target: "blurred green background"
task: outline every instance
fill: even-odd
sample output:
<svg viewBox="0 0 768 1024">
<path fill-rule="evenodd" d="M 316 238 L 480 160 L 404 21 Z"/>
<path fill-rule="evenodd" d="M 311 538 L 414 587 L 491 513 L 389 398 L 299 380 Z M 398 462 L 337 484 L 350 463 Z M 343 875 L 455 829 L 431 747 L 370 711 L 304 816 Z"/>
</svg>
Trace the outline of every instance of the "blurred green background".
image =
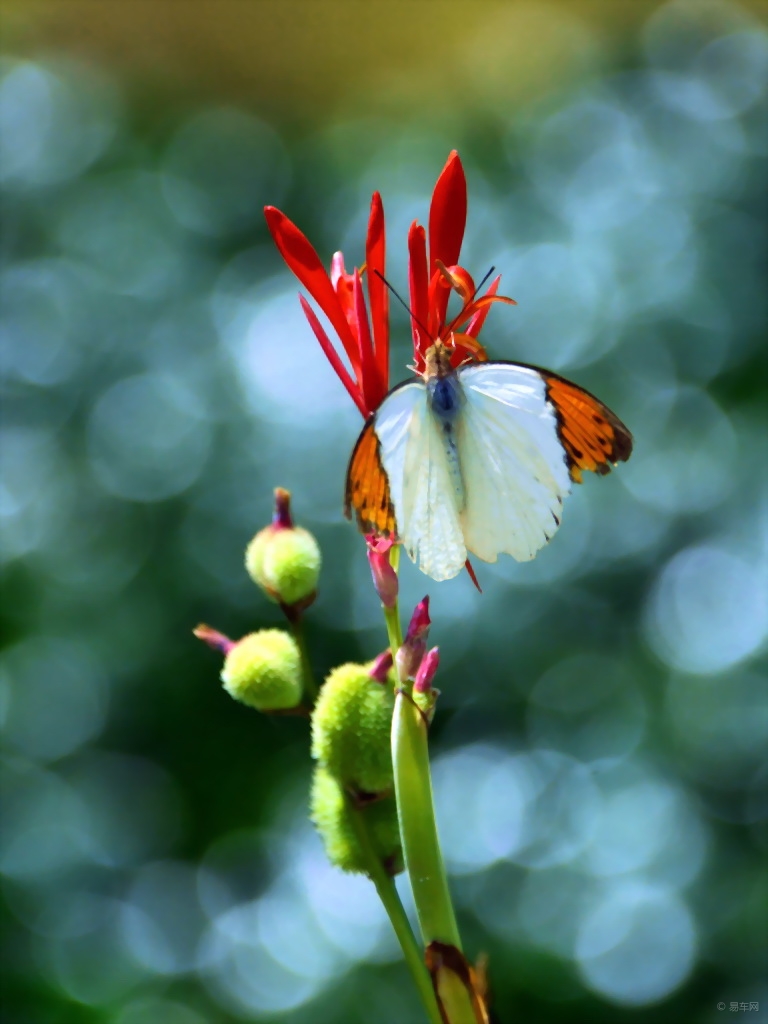
<svg viewBox="0 0 768 1024">
<path fill-rule="evenodd" d="M 406 609 L 429 591 L 442 658 L 433 745 L 439 821 L 468 953 L 487 952 L 500 1022 L 695 1022 L 767 1019 L 765 833 L 768 742 L 765 451 L 768 385 L 764 350 L 768 45 L 764 4 L 569 0 L 560 3 L 342 2 L 19 1 L 1 6 L 0 117 L 3 614 L 0 703 L 5 745 L 0 869 L 5 917 L 3 1020 L 20 1024 L 190 1024 L 280 1020 L 290 1024 L 417 1024 L 422 1015 L 370 883 L 331 870 L 306 816 L 310 766 L 306 722 L 264 717 L 235 704 L 218 686 L 219 659 L 190 636 L 201 619 L 235 637 L 281 619 L 247 579 L 241 561 L 248 538 L 269 519 L 274 485 L 292 489 L 296 516 L 320 538 L 326 562 L 308 628 L 316 671 L 379 652 L 386 640 L 360 537 L 340 512 L 346 462 L 361 422 L 302 318 L 294 281 L 267 236 L 260 208 L 276 204 L 305 230 L 325 260 L 338 248 L 359 265 L 371 191 L 381 190 L 388 221 L 388 277 L 404 292 L 407 224 L 426 219 L 431 188 L 451 148 L 459 148 L 469 178 L 470 212 L 462 262 L 478 280 L 493 263 L 519 307 L 493 309 L 482 338 L 493 356 L 544 364 L 598 393 L 635 432 L 634 457 L 606 480 L 589 479 L 567 502 L 562 530 L 532 564 L 477 565 L 482 596 L 465 576 L 436 585 L 406 564 L 402 582 Z M 407 376 L 409 330 L 405 315 L 393 308 L 393 381 Z"/>
</svg>

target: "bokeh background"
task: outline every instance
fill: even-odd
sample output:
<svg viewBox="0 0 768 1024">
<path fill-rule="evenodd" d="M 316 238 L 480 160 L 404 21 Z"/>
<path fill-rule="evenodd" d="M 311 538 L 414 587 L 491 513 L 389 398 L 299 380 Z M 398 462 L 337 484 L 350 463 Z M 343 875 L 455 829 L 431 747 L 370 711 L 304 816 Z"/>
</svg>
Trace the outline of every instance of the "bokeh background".
<svg viewBox="0 0 768 1024">
<path fill-rule="evenodd" d="M 478 565 L 482 597 L 465 576 L 437 585 L 405 566 L 404 605 L 431 593 L 442 693 L 432 735 L 439 821 L 468 953 L 487 952 L 499 1020 L 583 1023 L 766 1020 L 768 697 L 766 690 L 766 200 L 768 45 L 765 5 L 723 2 L 329 2 L 16 1 L 1 6 L 0 114 L 3 608 L 0 705 L 5 749 L 0 867 L 6 924 L 2 1019 L 20 1024 L 191 1024 L 280 1020 L 290 1024 L 417 1024 L 421 1011 L 370 883 L 331 870 L 306 816 L 310 765 L 306 722 L 265 717 L 235 704 L 218 685 L 219 658 L 190 636 L 201 619 L 234 636 L 281 621 L 242 570 L 245 543 L 269 519 L 273 486 L 291 488 L 297 517 L 320 538 L 326 563 L 307 631 L 317 672 L 379 652 L 386 640 L 360 537 L 340 514 L 345 465 L 361 421 L 300 315 L 296 285 L 265 233 L 262 205 L 282 207 L 328 260 L 336 248 L 360 264 L 371 191 L 382 191 L 388 223 L 388 277 L 405 291 L 407 224 L 426 217 L 431 188 L 451 148 L 459 148 L 469 178 L 470 212 L 462 262 L 478 278 L 494 263 L 518 307 L 493 309 L 483 335 L 493 356 L 545 364 L 598 393 L 635 432 L 636 453 L 609 479 L 589 479 L 567 503 L 562 530 L 532 564 Z M 393 307 L 393 381 L 406 377 L 408 320 Z"/>
</svg>

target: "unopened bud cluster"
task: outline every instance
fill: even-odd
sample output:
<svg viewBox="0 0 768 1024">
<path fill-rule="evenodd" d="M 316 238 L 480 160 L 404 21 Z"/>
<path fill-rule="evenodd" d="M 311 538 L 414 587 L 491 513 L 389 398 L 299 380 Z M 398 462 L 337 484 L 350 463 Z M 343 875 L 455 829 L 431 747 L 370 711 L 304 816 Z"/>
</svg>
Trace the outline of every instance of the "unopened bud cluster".
<svg viewBox="0 0 768 1024">
<path fill-rule="evenodd" d="M 392 874 L 403 869 L 396 804 L 393 792 L 393 774 L 390 745 L 390 735 L 394 696 L 391 656 L 387 653 L 368 664 L 345 664 L 333 670 L 322 688 L 312 719 L 312 755 L 317 760 L 311 798 L 311 816 L 324 842 L 327 854 L 332 863 L 346 871 L 366 873 L 368 861 L 359 839 L 353 815 L 364 816 L 373 851 Z"/>
</svg>

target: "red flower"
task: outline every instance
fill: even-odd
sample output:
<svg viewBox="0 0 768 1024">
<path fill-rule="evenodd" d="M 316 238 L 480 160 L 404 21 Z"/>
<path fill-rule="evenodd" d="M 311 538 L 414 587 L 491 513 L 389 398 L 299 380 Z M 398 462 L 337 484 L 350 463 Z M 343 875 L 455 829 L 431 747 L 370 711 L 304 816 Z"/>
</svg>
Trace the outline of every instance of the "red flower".
<svg viewBox="0 0 768 1024">
<path fill-rule="evenodd" d="M 482 297 L 475 298 L 475 287 L 472 277 L 458 262 L 466 222 L 467 202 L 466 180 L 458 153 L 454 150 L 450 155 L 434 189 L 429 214 L 429 254 L 427 254 L 427 238 L 424 228 L 415 221 L 411 226 L 408 239 L 409 255 L 409 280 L 415 365 L 418 372 L 425 368 L 425 353 L 438 337 L 454 350 L 451 363 L 456 367 L 467 359 L 486 360 L 484 349 L 476 340 L 493 302 L 498 301 L 514 304 L 514 300 L 496 294 L 500 280 L 498 275 Z M 462 309 L 452 320 L 445 322 L 451 289 L 456 290 L 462 301 Z"/>
<path fill-rule="evenodd" d="M 342 252 L 333 255 L 330 278 L 317 253 L 305 236 L 282 212 L 271 206 L 264 208 L 267 225 L 284 260 L 329 320 L 341 342 L 352 369 L 351 376 L 309 303 L 300 295 L 300 300 L 306 316 L 327 358 L 365 418 L 376 409 L 388 392 L 389 336 L 389 297 L 383 278 L 385 267 L 385 237 L 383 209 L 379 193 L 373 193 L 366 245 L 367 287 L 373 327 L 371 332 L 362 286 L 361 273 L 357 268 L 350 274 L 345 271 Z"/>
<path fill-rule="evenodd" d="M 379 192 L 373 194 L 366 244 L 365 268 L 347 274 L 340 251 L 332 259 L 330 277 L 307 237 L 281 212 L 272 206 L 264 208 L 268 227 L 283 258 L 329 320 L 339 338 L 352 369 L 351 375 L 307 300 L 300 296 L 304 312 L 328 360 L 365 418 L 379 406 L 389 390 L 389 297 L 383 278 L 385 270 L 385 244 L 384 213 Z M 435 185 L 429 215 L 429 256 L 424 228 L 414 221 L 409 232 L 409 276 L 415 368 L 424 370 L 426 350 L 439 338 L 455 351 L 451 359 L 455 366 L 469 358 L 480 361 L 486 358 L 483 348 L 476 340 L 493 301 L 514 302 L 496 294 L 500 277 L 495 278 L 483 296 L 476 299 L 473 279 L 458 263 L 466 219 L 467 201 L 466 180 L 459 156 L 453 150 Z M 446 323 L 447 308 L 451 290 L 457 291 L 462 301 L 462 310 Z M 361 277 L 365 270 L 371 319 L 369 323 Z"/>
</svg>

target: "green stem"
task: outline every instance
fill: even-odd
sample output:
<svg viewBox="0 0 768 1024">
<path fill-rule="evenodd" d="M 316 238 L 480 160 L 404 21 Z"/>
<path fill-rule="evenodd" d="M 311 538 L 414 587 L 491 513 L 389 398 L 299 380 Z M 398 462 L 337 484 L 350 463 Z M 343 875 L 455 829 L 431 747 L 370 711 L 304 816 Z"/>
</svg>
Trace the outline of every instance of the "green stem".
<svg viewBox="0 0 768 1024">
<path fill-rule="evenodd" d="M 395 784 L 405 860 L 412 887 L 423 938 L 425 945 L 435 940 L 452 945 L 461 950 L 461 943 L 451 900 L 436 827 L 427 744 L 427 726 L 423 716 L 408 694 L 401 690 L 396 697 L 392 728 L 393 761 L 395 770 Z"/>
<path fill-rule="evenodd" d="M 436 826 L 428 751 L 428 728 L 425 718 L 412 700 L 409 680 L 399 680 L 400 688 L 396 695 L 391 737 L 395 788 L 402 845 L 424 945 L 437 941 L 451 945 L 461 951 L 461 942 L 451 899 Z M 449 985 L 442 992 L 443 1009 L 450 1024 L 476 1024 L 477 1020 L 469 994 L 463 985 Z M 393 609 L 383 608 L 391 652 L 394 658 L 403 641 L 397 602 Z M 396 569 L 398 549 L 392 548 L 392 563 Z"/>
<path fill-rule="evenodd" d="M 397 653 L 403 642 L 402 632 L 397 602 L 393 608 L 383 608 L 390 649 L 392 653 L 393 661 Z"/>
<path fill-rule="evenodd" d="M 318 689 L 315 682 L 305 638 L 302 620 L 300 616 L 291 621 L 291 628 L 300 653 L 304 692 L 311 709 L 317 699 Z"/>
<path fill-rule="evenodd" d="M 407 965 L 411 973 L 431 1024 L 442 1024 L 442 1019 L 433 988 L 431 978 L 424 962 L 423 957 L 392 879 L 375 853 L 364 816 L 364 812 L 347 793 L 346 801 L 357 839 L 365 857 L 368 874 L 374 884 L 400 944 Z"/>
</svg>

